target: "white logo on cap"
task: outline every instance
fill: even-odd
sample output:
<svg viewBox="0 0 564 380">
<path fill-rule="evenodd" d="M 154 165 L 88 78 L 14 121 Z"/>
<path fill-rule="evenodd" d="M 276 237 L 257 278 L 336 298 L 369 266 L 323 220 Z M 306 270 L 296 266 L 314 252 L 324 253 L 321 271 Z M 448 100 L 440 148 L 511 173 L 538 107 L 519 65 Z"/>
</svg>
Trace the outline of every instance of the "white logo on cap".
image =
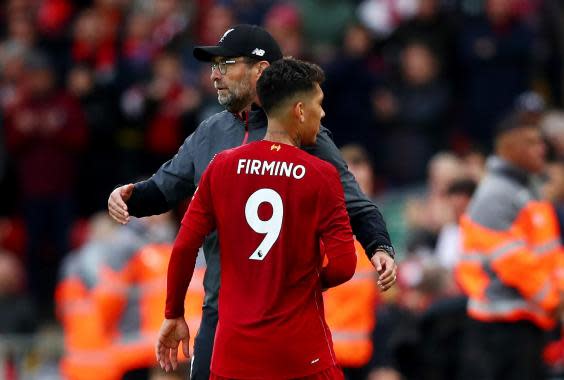
<svg viewBox="0 0 564 380">
<path fill-rule="evenodd" d="M 264 57 L 265 51 L 263 49 L 255 48 L 252 53 L 252 54 L 257 55 L 262 57 L 263 55 Z"/>
<path fill-rule="evenodd" d="M 234 30 L 233 27 L 232 29 L 228 29 L 221 38 L 220 37 L 219 43 L 223 42 L 224 38 L 231 32 Z"/>
</svg>

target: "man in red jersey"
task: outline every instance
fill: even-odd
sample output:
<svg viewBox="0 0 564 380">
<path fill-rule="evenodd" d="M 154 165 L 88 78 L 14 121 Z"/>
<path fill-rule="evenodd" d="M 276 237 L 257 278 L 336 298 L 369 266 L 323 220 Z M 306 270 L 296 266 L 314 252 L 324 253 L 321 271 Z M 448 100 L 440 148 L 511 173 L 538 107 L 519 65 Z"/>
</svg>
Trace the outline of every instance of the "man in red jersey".
<svg viewBox="0 0 564 380">
<path fill-rule="evenodd" d="M 178 346 L 182 340 L 184 355 L 189 356 L 187 344 L 189 332 L 183 317 L 184 296 L 193 271 L 197 251 L 205 236 L 216 227 L 219 233 L 222 289 L 219 298 L 220 313 L 211 366 L 211 379 L 343 379 L 342 371 L 337 366 L 330 333 L 324 318 L 321 290 L 344 283 L 354 274 L 356 259 L 352 233 L 345 207 L 343 191 L 337 171 L 332 165 L 302 151 L 297 147 L 315 143 L 321 118 L 325 115 L 321 105 L 323 93 L 319 85 L 324 79 L 323 71 L 316 65 L 292 59 L 284 59 L 272 64 L 259 79 L 257 89 L 261 103 L 268 116 L 268 128 L 264 140 L 222 152 L 213 159 L 205 173 L 183 220 L 169 263 L 166 312 L 156 348 L 159 364 L 167 370 L 176 367 Z M 324 254 L 329 263 L 322 268 Z"/>
</svg>

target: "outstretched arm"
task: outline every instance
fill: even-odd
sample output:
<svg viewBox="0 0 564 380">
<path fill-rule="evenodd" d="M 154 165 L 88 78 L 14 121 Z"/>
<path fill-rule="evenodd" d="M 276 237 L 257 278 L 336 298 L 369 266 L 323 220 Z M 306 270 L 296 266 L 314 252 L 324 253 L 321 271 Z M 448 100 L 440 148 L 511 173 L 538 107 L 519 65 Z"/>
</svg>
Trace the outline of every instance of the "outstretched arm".
<svg viewBox="0 0 564 380">
<path fill-rule="evenodd" d="M 195 194 L 184 217 L 172 251 L 167 273 L 167 292 L 165 314 L 165 320 L 161 328 L 156 346 L 156 352 L 157 360 L 164 370 L 176 369 L 178 347 L 181 340 L 183 343 L 184 356 L 189 357 L 188 345 L 189 337 L 189 330 L 184 318 L 184 300 L 188 286 L 193 274 L 198 251 L 205 238 L 215 227 L 215 220 L 212 209 L 209 182 L 209 174 L 213 168 L 211 164 L 202 178 L 200 188 Z"/>
</svg>

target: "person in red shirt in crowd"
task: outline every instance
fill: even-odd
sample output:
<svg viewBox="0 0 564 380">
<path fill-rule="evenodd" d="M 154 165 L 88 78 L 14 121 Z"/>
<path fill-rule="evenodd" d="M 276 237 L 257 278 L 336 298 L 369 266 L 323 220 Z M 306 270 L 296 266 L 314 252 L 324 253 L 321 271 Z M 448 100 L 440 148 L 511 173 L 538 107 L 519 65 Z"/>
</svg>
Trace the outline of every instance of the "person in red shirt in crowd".
<svg viewBox="0 0 564 380">
<path fill-rule="evenodd" d="M 323 93 L 319 85 L 324 79 L 323 71 L 316 65 L 293 59 L 281 59 L 264 70 L 257 84 L 258 97 L 269 119 L 265 139 L 219 153 L 209 165 L 185 215 L 171 255 L 168 272 L 166 312 L 156 347 L 157 359 L 163 369 L 176 369 L 178 345 L 182 340 L 184 355 L 189 356 L 188 342 L 189 332 L 184 316 L 183 306 L 186 289 L 191 278 L 198 249 L 207 235 L 217 227 L 220 244 L 221 276 L 220 313 L 212 359 L 210 379 L 343 379 L 343 373 L 337 364 L 330 331 L 325 321 L 322 291 L 347 281 L 355 273 L 356 257 L 352 232 L 345 207 L 343 191 L 337 172 L 332 165 L 300 150 L 298 146 L 314 144 L 324 112 L 321 105 Z M 324 254 L 329 264 L 322 268 Z"/>
<path fill-rule="evenodd" d="M 88 131 L 83 111 L 79 103 L 65 92 L 57 90 L 54 68 L 48 57 L 42 53 L 36 52 L 28 58 L 23 79 L 23 95 L 20 101 L 5 114 L 6 146 L 15 166 L 18 178 L 17 182 L 28 238 L 26 264 L 30 286 L 34 296 L 45 305 L 44 310 L 51 310 L 56 276 L 60 259 L 70 250 L 69 231 L 74 219 L 74 203 L 76 180 L 78 172 L 77 164 L 88 139 Z"/>
</svg>

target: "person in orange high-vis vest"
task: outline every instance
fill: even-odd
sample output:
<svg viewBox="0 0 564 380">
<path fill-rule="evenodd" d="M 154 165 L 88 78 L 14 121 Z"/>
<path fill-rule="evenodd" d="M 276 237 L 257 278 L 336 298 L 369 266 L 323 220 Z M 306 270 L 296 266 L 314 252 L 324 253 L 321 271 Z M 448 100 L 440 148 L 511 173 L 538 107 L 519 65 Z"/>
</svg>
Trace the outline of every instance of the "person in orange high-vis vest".
<svg viewBox="0 0 564 380">
<path fill-rule="evenodd" d="M 137 378 L 132 374 L 137 373 L 143 378 L 156 363 L 154 347 L 162 320 L 162 311 L 165 307 L 166 293 L 166 276 L 172 245 L 167 243 L 151 243 L 130 254 L 125 253 L 123 257 L 105 268 L 101 275 L 103 279 L 95 295 L 98 304 L 106 316 L 106 322 L 111 328 L 114 337 L 111 349 L 113 359 L 120 374 L 129 378 Z M 200 277 L 200 281 L 195 281 L 190 287 L 185 306 L 187 321 L 193 332 L 198 330 L 204 293 L 202 284 L 205 269 L 199 266 L 193 275 Z M 193 339 L 189 344 L 193 345 Z"/>
<path fill-rule="evenodd" d="M 88 244 L 79 251 L 69 254 L 62 263 L 61 274 L 55 292 L 56 314 L 63 327 L 64 339 L 64 354 L 60 363 L 61 374 L 64 379 L 73 380 L 119 380 L 120 377 L 116 370 L 110 350 L 111 339 L 104 326 L 101 315 L 92 298 L 91 293 L 92 287 L 97 280 L 96 265 L 91 265 L 97 261 L 96 256 L 103 254 L 104 246 L 96 243 Z"/>
<path fill-rule="evenodd" d="M 496 140 L 496 155 L 488 160 L 486 176 L 480 184 L 461 223 L 463 255 L 456 269 L 456 277 L 461 288 L 469 297 L 467 309 L 470 318 L 463 356 L 463 366 L 460 378 L 464 380 L 469 379 L 527 379 L 534 380 L 543 378 L 541 354 L 543 343 L 543 331 L 555 326 L 555 318 L 561 304 L 562 282 L 562 260 L 564 253 L 561 246 L 558 222 L 552 205 L 539 199 L 532 175 L 543 171 L 545 149 L 540 132 L 531 115 L 521 112 L 512 115 L 502 122 Z"/>
<path fill-rule="evenodd" d="M 335 353 L 338 362 L 345 372 L 347 379 L 366 379 L 365 367 L 371 359 L 373 350 L 372 335 L 375 324 L 375 311 L 378 294 L 376 280 L 376 273 L 373 266 L 367 258 L 361 245 L 355 240 L 355 245 L 357 256 L 357 264 L 354 276 L 348 282 L 324 292 L 325 317 L 332 334 Z"/>
</svg>

